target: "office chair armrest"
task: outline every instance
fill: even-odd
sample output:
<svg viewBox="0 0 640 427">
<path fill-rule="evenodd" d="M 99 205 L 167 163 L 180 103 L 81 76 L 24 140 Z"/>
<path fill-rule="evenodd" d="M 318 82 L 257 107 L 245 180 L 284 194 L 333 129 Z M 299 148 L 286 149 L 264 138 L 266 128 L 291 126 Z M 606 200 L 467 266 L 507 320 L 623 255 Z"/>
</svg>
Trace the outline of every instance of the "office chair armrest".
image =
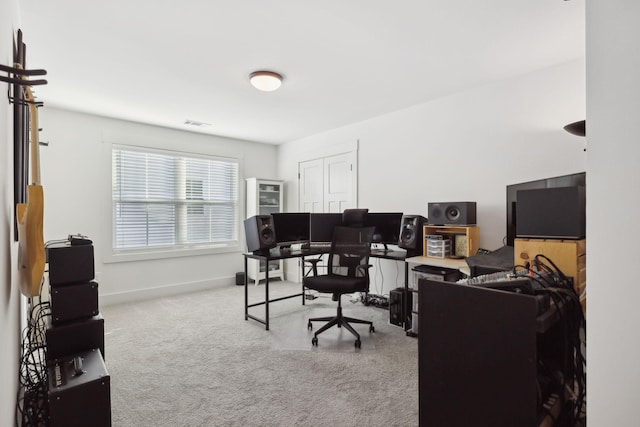
<svg viewBox="0 0 640 427">
<path fill-rule="evenodd" d="M 374 266 L 372 264 L 368 264 L 366 265 L 359 265 L 355 267 L 365 272 L 370 268 Z"/>
<path fill-rule="evenodd" d="M 318 257 L 320 258 L 306 259 L 305 257 L 304 262 L 307 263 L 311 264 L 314 277 L 318 275 L 317 269 L 317 265 L 322 259 L 322 257 Z"/>
</svg>

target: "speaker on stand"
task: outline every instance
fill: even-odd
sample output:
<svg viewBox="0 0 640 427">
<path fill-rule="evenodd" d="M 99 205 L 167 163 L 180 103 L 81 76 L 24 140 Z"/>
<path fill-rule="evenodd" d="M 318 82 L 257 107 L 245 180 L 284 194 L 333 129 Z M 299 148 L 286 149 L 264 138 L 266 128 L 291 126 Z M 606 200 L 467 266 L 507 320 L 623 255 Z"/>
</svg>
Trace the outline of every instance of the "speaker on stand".
<svg viewBox="0 0 640 427">
<path fill-rule="evenodd" d="M 276 246 L 277 243 L 274 224 L 271 215 L 255 215 L 244 220 L 245 234 L 246 236 L 247 250 L 251 252 L 265 251 Z"/>
<path fill-rule="evenodd" d="M 424 243 L 423 228 L 427 221 L 425 217 L 418 215 L 402 215 L 398 246 L 406 250 L 407 252 L 407 257 L 423 255 L 423 247 Z"/>
<path fill-rule="evenodd" d="M 428 203 L 428 212 L 429 224 L 434 225 L 476 225 L 476 202 L 438 202 L 436 203 Z"/>
</svg>

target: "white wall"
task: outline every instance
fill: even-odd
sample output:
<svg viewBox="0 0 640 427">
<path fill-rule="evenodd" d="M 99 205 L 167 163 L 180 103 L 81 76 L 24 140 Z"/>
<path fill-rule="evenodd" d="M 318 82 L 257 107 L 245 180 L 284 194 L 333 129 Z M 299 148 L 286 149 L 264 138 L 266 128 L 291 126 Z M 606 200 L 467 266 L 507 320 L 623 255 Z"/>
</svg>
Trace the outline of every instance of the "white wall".
<svg viewBox="0 0 640 427">
<path fill-rule="evenodd" d="M 42 149 L 42 179 L 45 195 L 45 241 L 65 238 L 70 234 L 82 233 L 93 240 L 95 249 L 95 265 L 102 304 L 149 297 L 220 285 L 235 284 L 235 273 L 244 269 L 241 254 L 244 244 L 243 226 L 240 222 L 240 247 L 235 252 L 154 260 L 108 263 L 104 262 L 109 253 L 111 238 L 110 152 L 112 143 L 148 146 L 190 152 L 237 157 L 241 159 L 241 204 L 244 208 L 244 177 L 255 176 L 274 179 L 276 172 L 276 150 L 275 146 L 175 130 L 56 109 L 45 106 L 40 113 L 41 139 L 49 142 L 49 146 Z M 245 217 L 243 207 L 240 219 Z"/>
<path fill-rule="evenodd" d="M 590 426 L 635 426 L 640 379 L 640 349 L 634 332 L 640 322 L 637 306 L 640 292 L 633 275 L 638 237 L 636 212 L 640 211 L 640 193 L 634 188 L 640 180 L 640 147 L 637 142 L 637 119 L 640 115 L 637 77 L 640 65 L 635 42 L 640 36 L 635 17 L 640 16 L 640 3 L 623 0 L 597 0 L 586 2 L 587 30 L 586 88 L 589 150 L 585 162 L 580 139 L 559 131 L 562 125 L 584 117 L 584 65 L 575 62 L 492 85 L 322 134 L 280 147 L 278 176 L 296 184 L 293 162 L 312 146 L 360 138 L 360 205 L 376 210 L 398 209 L 425 214 L 425 202 L 468 199 L 477 200 L 483 247 L 499 247 L 504 230 L 504 186 L 510 183 L 584 170 L 585 163 L 588 174 L 587 196 L 588 270 L 588 406 Z M 105 219 L 91 203 L 96 197 L 91 187 L 98 182 L 89 165 L 101 143 L 99 135 L 86 132 L 87 125 L 153 135 L 175 135 L 165 130 L 45 109 L 43 113 L 43 139 L 51 141 L 43 171 L 46 195 L 46 233 L 50 239 L 73 232 L 83 232 L 96 240 Z M 17 359 L 19 352 L 18 294 L 14 285 L 15 246 L 12 242 L 11 114 L 8 102 L 0 100 L 0 146 L 2 197 L 0 239 L 3 243 L 0 272 L 4 279 L 0 291 L 0 409 L 0 425 L 12 425 L 15 400 Z M 162 268 L 157 261 L 115 266 L 102 276 L 101 291 L 117 292 L 172 282 L 147 279 L 138 272 Z M 17 23 L 17 0 L 0 1 L 0 62 L 10 64 L 12 27 Z M 275 176 L 275 155 L 251 144 L 258 154 L 245 160 L 245 175 Z M 196 262 L 199 272 L 190 280 L 201 280 L 205 274 L 222 268 L 217 260 L 212 268 Z M 297 208 L 296 190 L 288 196 L 288 209 Z M 193 144 L 200 137 L 176 133 Z M 65 158 L 69 153 L 82 152 L 81 158 Z M 460 141 L 472 141 L 475 145 L 462 147 Z M 261 163 L 261 155 L 274 160 Z M 81 174 L 72 172 L 79 162 Z M 179 261 L 174 269 L 186 267 Z M 451 174 L 453 169 L 467 172 Z M 64 169 L 55 173 L 46 169 Z"/>
<path fill-rule="evenodd" d="M 427 202 L 476 201 L 481 247 L 494 250 L 502 246 L 506 231 L 506 185 L 536 179 L 584 171 L 586 166 L 584 139 L 569 134 L 562 129 L 565 124 L 585 118 L 585 66 L 583 60 L 576 60 L 564 64 L 464 92 L 283 145 L 278 152 L 279 178 L 287 180 L 287 209 L 297 210 L 297 162 L 316 146 L 359 140 L 359 184 L 358 205 L 374 211 L 396 211 L 427 216 Z M 384 283 L 384 294 L 403 281 L 403 275 L 397 283 L 395 266 L 388 260 L 389 268 L 382 267 L 385 278 L 391 278 L 390 283 Z M 377 282 L 373 288 L 381 288 Z"/>
<path fill-rule="evenodd" d="M 587 236 L 587 273 L 588 293 L 587 304 L 588 418 L 591 426 L 638 426 L 638 400 L 640 396 L 640 343 L 638 339 L 640 288 L 635 267 L 638 261 L 640 194 L 640 150 L 638 125 L 640 117 L 640 52 L 637 42 L 640 38 L 638 19 L 640 15 L 640 2 L 627 0 L 591 0 L 586 2 L 587 54 Z"/>
<path fill-rule="evenodd" d="M 17 267 L 17 246 L 14 242 L 13 195 L 13 120 L 12 107 L 7 98 L 7 84 L 0 81 L 0 180 L 2 184 L 0 197 L 2 209 L 0 211 L 0 240 L 1 244 L 0 273 L 0 385 L 0 425 L 7 426 L 14 425 L 18 371 L 20 351 L 20 295 L 16 277 Z M 14 30 L 18 28 L 18 0 L 2 0 L 0 4 L 0 64 L 13 65 L 13 50 L 12 45 Z"/>
</svg>

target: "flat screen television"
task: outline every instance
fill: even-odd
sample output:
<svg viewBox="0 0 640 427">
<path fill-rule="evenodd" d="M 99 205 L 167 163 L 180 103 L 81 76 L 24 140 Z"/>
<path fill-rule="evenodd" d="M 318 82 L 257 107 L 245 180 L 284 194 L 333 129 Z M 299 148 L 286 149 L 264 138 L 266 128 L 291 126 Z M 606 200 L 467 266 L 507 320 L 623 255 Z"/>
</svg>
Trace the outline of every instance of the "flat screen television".
<svg viewBox="0 0 640 427">
<path fill-rule="evenodd" d="M 398 244 L 403 213 L 393 212 L 395 213 L 383 213 L 369 212 L 365 221 L 365 226 L 371 226 L 375 227 L 372 243 L 380 243 L 384 245 L 385 250 L 388 250 L 387 244 L 396 245 Z"/>
<path fill-rule="evenodd" d="M 342 225 L 342 213 L 310 213 L 310 241 L 314 243 L 326 243 L 332 241 L 334 227 Z"/>
<path fill-rule="evenodd" d="M 285 248 L 294 244 L 302 243 L 300 244 L 308 243 L 310 238 L 310 213 L 289 212 L 285 213 L 272 213 L 273 223 L 278 247 Z"/>
<path fill-rule="evenodd" d="M 580 186 L 586 186 L 586 172 L 578 173 L 548 178 L 508 185 L 506 188 L 506 245 L 510 246 L 514 246 L 514 241 L 516 237 L 516 226 L 517 220 L 516 216 L 517 196 L 517 191 L 524 190 L 550 188 Z"/>
</svg>

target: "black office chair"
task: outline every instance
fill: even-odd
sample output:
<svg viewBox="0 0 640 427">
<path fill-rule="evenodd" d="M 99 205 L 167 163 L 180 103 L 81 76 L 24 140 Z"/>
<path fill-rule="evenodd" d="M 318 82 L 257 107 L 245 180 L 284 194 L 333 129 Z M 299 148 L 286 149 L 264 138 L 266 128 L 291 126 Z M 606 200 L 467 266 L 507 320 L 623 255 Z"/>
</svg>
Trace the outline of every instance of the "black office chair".
<svg viewBox="0 0 640 427">
<path fill-rule="evenodd" d="M 369 332 L 375 332 L 372 322 L 343 316 L 341 302 L 341 295 L 357 292 L 368 292 L 369 286 L 369 259 L 371 242 L 375 227 L 351 227 L 337 226 L 334 230 L 330 252 L 328 256 L 327 274 L 318 275 L 315 265 L 313 267 L 314 275 L 303 278 L 303 286 L 320 292 L 333 294 L 333 300 L 338 302 L 337 313 L 336 317 L 325 317 L 308 319 L 308 328 L 312 330 L 312 322 L 317 321 L 328 322 L 315 332 L 311 344 L 318 346 L 318 335 L 333 326 L 344 327 L 356 337 L 355 347 L 360 349 L 361 345 L 360 335 L 349 323 L 369 324 Z"/>
<path fill-rule="evenodd" d="M 344 210 L 342 214 L 342 225 L 352 227 L 364 227 L 365 225 L 368 213 L 368 208 L 350 208 Z"/>
</svg>

